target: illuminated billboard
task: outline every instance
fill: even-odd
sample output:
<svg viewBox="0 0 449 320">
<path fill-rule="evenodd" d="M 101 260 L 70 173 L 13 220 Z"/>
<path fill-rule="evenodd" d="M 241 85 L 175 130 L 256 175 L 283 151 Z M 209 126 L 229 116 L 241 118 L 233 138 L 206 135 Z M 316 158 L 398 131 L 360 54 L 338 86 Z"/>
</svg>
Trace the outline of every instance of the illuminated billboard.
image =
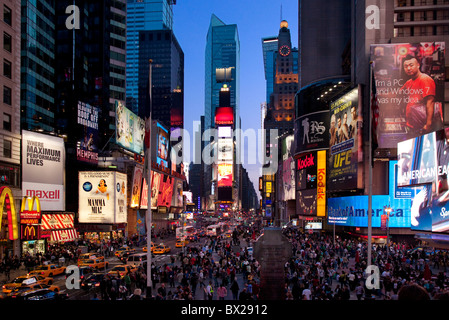
<svg viewBox="0 0 449 320">
<path fill-rule="evenodd" d="M 129 150 L 135 153 L 143 155 L 144 147 L 145 125 L 145 121 L 132 112 L 128 109 L 120 102 L 116 100 L 115 104 L 116 110 L 116 143 L 124 148 Z"/>
<path fill-rule="evenodd" d="M 127 188 L 127 178 L 125 174 L 117 172 L 105 171 L 79 171 L 79 217 L 78 219 L 80 223 L 104 223 L 108 224 L 119 223 L 127 223 L 127 208 L 126 204 Z"/>
<path fill-rule="evenodd" d="M 215 124 L 218 125 L 232 125 L 234 122 L 234 115 L 233 108 L 231 107 L 217 107 L 215 111 Z"/>
<path fill-rule="evenodd" d="M 160 182 L 158 202 L 157 201 L 158 207 L 164 206 L 162 207 L 170 207 L 172 203 L 172 198 L 174 186 L 174 182 L 175 178 L 168 175 L 163 175 L 163 176 Z"/>
<path fill-rule="evenodd" d="M 131 195 L 131 198 L 130 207 L 134 208 L 139 207 L 140 201 L 142 184 L 143 180 L 143 167 L 141 166 L 136 165 L 134 169 L 133 180 Z"/>
<path fill-rule="evenodd" d="M 156 140 L 156 152 L 152 154 L 156 154 L 156 162 L 161 165 L 165 168 L 168 168 L 169 148 L 169 143 L 170 139 L 169 135 L 169 131 L 165 128 L 158 122 L 154 122 L 153 129 L 156 135 L 152 135 Z"/>
<path fill-rule="evenodd" d="M 220 163 L 217 165 L 218 177 L 217 181 L 218 183 L 218 187 L 232 187 L 233 183 L 233 164 L 231 163 Z"/>
<path fill-rule="evenodd" d="M 218 161 L 232 161 L 233 159 L 233 139 L 231 138 L 219 138 L 218 141 Z"/>
<path fill-rule="evenodd" d="M 99 108 L 80 101 L 78 101 L 77 110 L 77 122 L 80 127 L 82 132 L 77 142 L 77 160 L 89 163 L 98 164 L 98 120 Z"/>
<path fill-rule="evenodd" d="M 154 171 L 152 171 L 151 191 L 151 209 L 157 209 L 158 203 L 159 194 L 159 190 L 161 182 L 162 174 L 158 172 Z"/>
<path fill-rule="evenodd" d="M 373 91 L 378 112 L 376 131 L 377 140 L 379 148 L 395 148 L 399 142 L 425 134 L 442 128 L 442 114 L 444 99 L 445 73 L 445 42 L 422 42 L 420 43 L 381 44 L 371 45 L 371 57 L 373 73 Z"/>
<path fill-rule="evenodd" d="M 444 129 L 398 143 L 398 163 L 397 168 L 398 190 L 405 190 L 407 195 L 412 193 L 411 220 L 412 229 L 419 230 L 437 232 L 449 232 L 449 226 L 449 191 L 448 180 L 449 158 L 449 128 Z"/>
<path fill-rule="evenodd" d="M 31 197 L 35 196 L 40 199 L 41 209 L 44 211 L 65 211 L 65 195 L 64 191 L 65 169 L 65 150 L 63 138 L 22 130 L 22 195 L 25 197 Z"/>
<path fill-rule="evenodd" d="M 334 191 L 356 189 L 358 186 L 358 162 L 362 161 L 362 152 L 358 142 L 361 142 L 361 131 L 358 126 L 360 110 L 358 93 L 358 89 L 356 88 L 330 104 L 330 119 L 331 123 L 329 132 L 330 136 L 329 141 L 329 167 L 328 186 L 329 190 Z"/>
<path fill-rule="evenodd" d="M 140 203 L 140 209 L 148 209 L 148 198 L 149 200 L 148 193 L 148 183 L 146 182 L 146 178 L 144 177 L 143 179 L 141 196 Z"/>
<path fill-rule="evenodd" d="M 297 214 L 302 215 L 325 216 L 326 212 L 326 172 L 327 154 L 326 150 L 321 150 L 319 151 L 311 152 L 304 154 L 296 159 L 297 174 L 296 195 L 296 200 Z"/>
</svg>

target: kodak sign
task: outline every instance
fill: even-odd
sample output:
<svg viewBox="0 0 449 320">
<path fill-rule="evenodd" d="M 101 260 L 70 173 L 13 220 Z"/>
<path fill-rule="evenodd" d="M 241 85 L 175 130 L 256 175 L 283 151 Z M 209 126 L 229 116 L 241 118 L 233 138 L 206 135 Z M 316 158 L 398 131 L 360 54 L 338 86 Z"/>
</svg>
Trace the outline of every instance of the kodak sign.
<svg viewBox="0 0 449 320">
<path fill-rule="evenodd" d="M 321 216 L 324 217 L 326 213 L 326 166 L 327 160 L 326 155 L 326 151 L 322 150 L 317 152 L 317 216 Z"/>
</svg>

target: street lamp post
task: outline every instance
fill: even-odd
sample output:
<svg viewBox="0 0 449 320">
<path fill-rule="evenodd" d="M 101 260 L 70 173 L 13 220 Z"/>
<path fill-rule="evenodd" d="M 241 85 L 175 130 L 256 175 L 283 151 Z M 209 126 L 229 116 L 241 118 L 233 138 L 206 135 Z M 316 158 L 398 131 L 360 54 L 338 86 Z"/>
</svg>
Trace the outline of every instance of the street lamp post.
<svg viewBox="0 0 449 320">
<path fill-rule="evenodd" d="M 387 216 L 386 219 L 387 237 L 387 261 L 389 257 L 389 222 L 390 214 L 393 210 L 394 211 L 389 204 L 385 209 L 386 215 Z"/>
</svg>

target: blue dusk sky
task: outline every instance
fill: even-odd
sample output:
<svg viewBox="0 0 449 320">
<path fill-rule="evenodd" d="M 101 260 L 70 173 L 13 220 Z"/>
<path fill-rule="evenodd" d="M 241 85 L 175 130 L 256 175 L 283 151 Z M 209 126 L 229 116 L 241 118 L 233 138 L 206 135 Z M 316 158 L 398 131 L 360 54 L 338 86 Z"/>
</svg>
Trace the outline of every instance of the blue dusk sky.
<svg viewBox="0 0 449 320">
<path fill-rule="evenodd" d="M 266 82 L 264 74 L 262 43 L 262 38 L 278 35 L 281 20 L 287 20 L 291 34 L 293 48 L 298 46 L 298 0 L 228 0 L 224 1 L 212 0 L 178 0 L 177 4 L 173 6 L 174 16 L 174 33 L 184 53 L 184 127 L 190 134 L 193 141 L 194 121 L 200 121 L 200 116 L 204 114 L 204 99 L 205 56 L 206 38 L 212 13 L 226 24 L 237 24 L 240 43 L 240 114 L 242 122 L 242 130 L 252 129 L 257 130 L 261 128 L 261 115 L 260 106 L 266 99 Z M 249 164 L 243 158 L 243 166 L 247 169 L 258 195 L 258 178 L 260 174 L 260 164 Z M 192 141 L 190 154 L 194 154 Z M 193 159 L 184 159 L 189 162 Z"/>
</svg>

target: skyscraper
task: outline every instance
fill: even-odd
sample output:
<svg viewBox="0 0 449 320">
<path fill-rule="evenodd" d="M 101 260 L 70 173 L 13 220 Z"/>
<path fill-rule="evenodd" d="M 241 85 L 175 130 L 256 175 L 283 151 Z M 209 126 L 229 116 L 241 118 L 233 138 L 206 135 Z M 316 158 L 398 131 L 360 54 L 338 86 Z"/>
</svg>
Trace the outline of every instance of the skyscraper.
<svg viewBox="0 0 449 320">
<path fill-rule="evenodd" d="M 139 113 L 138 106 L 139 108 L 139 30 L 172 30 L 173 26 L 173 6 L 177 2 L 174 0 L 127 0 L 126 49 L 126 102 L 127 108 L 137 114 Z"/>
<path fill-rule="evenodd" d="M 149 58 L 152 62 L 152 119 L 160 122 L 172 131 L 172 135 L 180 134 L 176 130 L 183 127 L 183 117 L 184 107 L 183 103 L 184 87 L 184 53 L 172 30 L 167 29 L 165 30 L 149 30 L 139 31 L 139 110 L 138 114 L 141 118 L 145 118 L 145 109 L 149 107 L 148 85 L 149 81 Z"/>
<path fill-rule="evenodd" d="M 226 24 L 217 17 L 216 15 L 212 14 L 206 40 L 205 59 L 205 130 L 215 127 L 215 112 L 219 104 L 219 93 L 225 83 L 230 92 L 230 105 L 233 109 L 234 129 L 240 129 L 239 103 L 240 91 L 239 93 L 240 79 L 240 43 L 236 24 Z M 205 172 L 204 179 L 205 188 L 204 193 L 206 204 L 206 209 L 214 211 L 215 187 L 214 183 L 215 177 L 211 166 L 206 164 L 204 167 Z M 235 179 L 235 183 L 233 187 L 233 196 L 235 203 L 239 201 L 238 196 L 239 192 L 238 179 Z M 234 177 L 240 177 L 240 166 L 234 165 Z M 236 141 L 236 151 L 240 146 L 240 141 Z M 207 140 L 206 146 L 211 141 Z"/>
<path fill-rule="evenodd" d="M 2 0 L 0 3 L 0 19 L 2 22 L 0 26 L 0 31 L 3 36 L 3 50 L 1 50 L 0 58 L 3 64 L 2 75 L 0 82 L 0 87 L 3 93 L 2 99 L 0 103 L 0 115 L 1 119 L 0 130 L 0 186 L 8 186 L 13 193 L 13 197 L 21 198 L 21 183 L 20 179 L 21 175 L 21 157 L 20 148 L 21 144 L 20 125 L 20 29 L 20 1 L 10 1 Z"/>
<path fill-rule="evenodd" d="M 20 96 L 21 116 L 21 128 L 25 130 L 30 130 L 39 129 L 48 132 L 53 132 L 55 127 L 54 101 L 55 91 L 54 79 L 55 73 L 54 67 L 55 51 L 55 0 L 43 0 L 38 2 L 26 0 L 22 0 L 21 3 L 23 16 L 21 21 L 21 51 L 22 55 L 21 60 L 21 92 Z M 12 91 L 4 88 L 4 97 L 7 96 L 11 97 Z"/>
</svg>

